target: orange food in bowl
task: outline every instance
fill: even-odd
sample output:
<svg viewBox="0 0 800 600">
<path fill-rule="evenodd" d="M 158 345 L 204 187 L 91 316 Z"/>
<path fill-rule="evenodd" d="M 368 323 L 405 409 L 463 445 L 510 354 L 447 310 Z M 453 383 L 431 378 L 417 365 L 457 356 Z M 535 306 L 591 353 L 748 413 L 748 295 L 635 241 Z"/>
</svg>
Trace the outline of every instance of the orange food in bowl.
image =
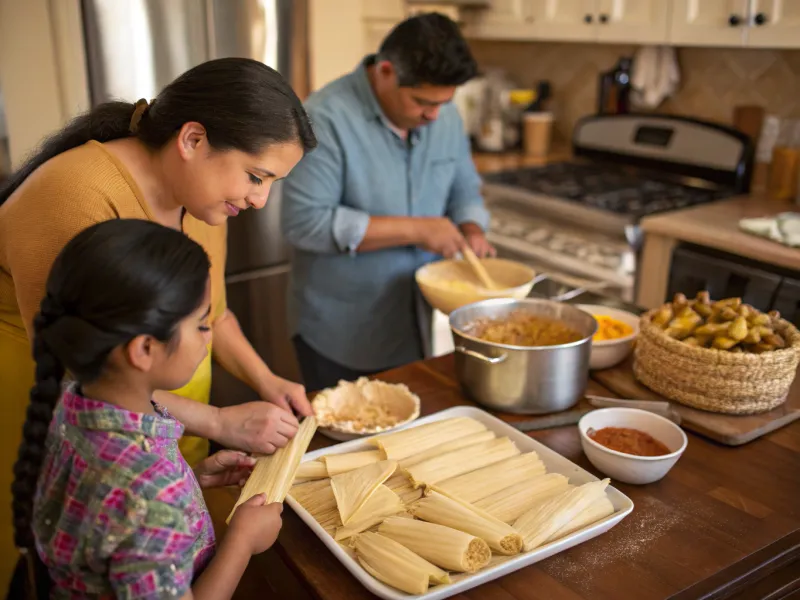
<svg viewBox="0 0 800 600">
<path fill-rule="evenodd" d="M 618 339 L 629 336 L 633 333 L 633 328 L 629 325 L 611 317 L 602 315 L 593 315 L 598 324 L 598 328 L 592 340 L 596 342 Z"/>
</svg>

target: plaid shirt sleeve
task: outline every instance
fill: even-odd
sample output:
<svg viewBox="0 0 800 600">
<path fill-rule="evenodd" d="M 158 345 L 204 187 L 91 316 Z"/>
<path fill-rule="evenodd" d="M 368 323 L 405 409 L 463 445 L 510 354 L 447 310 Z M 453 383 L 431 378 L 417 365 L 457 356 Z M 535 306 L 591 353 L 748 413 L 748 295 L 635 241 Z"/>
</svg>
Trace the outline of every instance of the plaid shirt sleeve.
<svg viewBox="0 0 800 600">
<path fill-rule="evenodd" d="M 95 539 L 91 546 L 98 549 L 98 555 L 107 557 L 108 576 L 115 596 L 122 600 L 148 600 L 184 596 L 190 589 L 193 577 L 194 561 L 193 545 L 197 535 L 187 526 L 187 518 L 183 508 L 158 500 L 147 500 L 124 489 L 118 488 L 110 491 L 103 500 L 93 531 Z"/>
</svg>

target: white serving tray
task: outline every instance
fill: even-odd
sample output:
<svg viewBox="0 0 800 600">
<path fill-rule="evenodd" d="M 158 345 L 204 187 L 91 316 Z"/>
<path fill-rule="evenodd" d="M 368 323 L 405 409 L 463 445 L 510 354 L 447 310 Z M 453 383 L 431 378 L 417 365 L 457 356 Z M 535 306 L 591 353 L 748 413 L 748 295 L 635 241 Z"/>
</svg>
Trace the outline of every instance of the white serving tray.
<svg viewBox="0 0 800 600">
<path fill-rule="evenodd" d="M 392 588 L 375 579 L 362 568 L 359 563 L 328 534 L 309 512 L 289 495 L 286 500 L 291 507 L 331 551 L 334 555 L 366 588 L 379 597 L 388 600 L 406 600 L 410 598 L 429 600 L 444 599 L 521 569 L 604 533 L 617 524 L 633 510 L 633 502 L 618 490 L 609 485 L 607 494 L 615 510 L 609 517 L 532 551 L 514 557 L 470 575 L 458 575 L 458 580 L 450 584 L 432 586 L 426 594 L 413 596 Z M 470 417 L 481 422 L 498 436 L 510 438 L 522 452 L 535 451 L 543 462 L 548 473 L 559 473 L 569 478 L 570 484 L 581 484 L 598 480 L 594 476 L 562 456 L 497 418 L 480 409 L 472 407 L 454 407 L 417 420 L 395 430 L 406 429 L 432 422 L 455 417 Z M 302 462 L 316 459 L 323 455 L 350 452 L 368 448 L 368 437 L 335 445 L 306 454 Z"/>
</svg>

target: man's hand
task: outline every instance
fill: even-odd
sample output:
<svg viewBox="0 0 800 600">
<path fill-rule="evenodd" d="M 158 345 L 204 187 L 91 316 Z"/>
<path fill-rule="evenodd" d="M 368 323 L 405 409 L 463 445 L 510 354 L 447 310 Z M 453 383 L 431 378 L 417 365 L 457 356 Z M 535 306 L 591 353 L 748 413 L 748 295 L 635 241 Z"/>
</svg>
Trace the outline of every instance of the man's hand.
<svg viewBox="0 0 800 600">
<path fill-rule="evenodd" d="M 419 241 L 418 245 L 426 250 L 450 259 L 460 252 L 466 242 L 461 232 L 451 220 L 445 217 L 419 217 L 416 223 Z"/>
<path fill-rule="evenodd" d="M 473 223 L 463 223 L 460 227 L 467 243 L 473 251 L 479 258 L 492 257 L 496 256 L 496 250 L 488 241 L 483 230 L 477 225 Z"/>
</svg>

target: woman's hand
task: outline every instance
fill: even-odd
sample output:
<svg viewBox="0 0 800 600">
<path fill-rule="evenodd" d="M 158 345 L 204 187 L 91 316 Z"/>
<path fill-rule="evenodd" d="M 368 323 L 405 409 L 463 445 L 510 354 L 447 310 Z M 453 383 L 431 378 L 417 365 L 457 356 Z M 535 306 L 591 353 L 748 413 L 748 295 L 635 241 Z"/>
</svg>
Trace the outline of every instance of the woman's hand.
<svg viewBox="0 0 800 600">
<path fill-rule="evenodd" d="M 230 450 L 223 450 L 206 458 L 193 468 L 197 481 L 202 489 L 235 485 L 243 486 L 257 460 L 242 452 Z"/>
<path fill-rule="evenodd" d="M 270 373 L 262 379 L 258 388 L 260 397 L 264 400 L 274 404 L 289 412 L 293 411 L 302 416 L 309 416 L 313 414 L 313 410 L 308 400 L 304 386 L 300 384 L 282 378 Z"/>
<path fill-rule="evenodd" d="M 271 454 L 278 448 L 285 446 L 296 433 L 299 423 L 293 414 L 269 402 L 256 401 L 220 408 L 218 416 L 218 434 L 212 438 L 222 445 L 252 453 Z"/>
</svg>

